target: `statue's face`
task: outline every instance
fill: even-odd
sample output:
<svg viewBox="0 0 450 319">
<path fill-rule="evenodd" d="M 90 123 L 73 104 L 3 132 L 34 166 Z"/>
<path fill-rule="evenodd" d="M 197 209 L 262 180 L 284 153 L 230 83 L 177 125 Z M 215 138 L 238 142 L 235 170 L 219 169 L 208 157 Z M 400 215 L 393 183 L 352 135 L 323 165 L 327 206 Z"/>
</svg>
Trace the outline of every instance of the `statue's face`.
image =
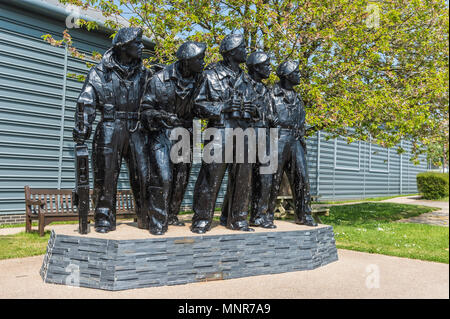
<svg viewBox="0 0 450 319">
<path fill-rule="evenodd" d="M 236 48 L 232 50 L 234 59 L 236 62 L 243 63 L 245 62 L 247 57 L 247 53 L 246 48 L 244 43 L 243 43 Z"/>
<path fill-rule="evenodd" d="M 124 49 L 127 55 L 134 59 L 141 59 L 142 55 L 142 51 L 144 47 L 143 43 L 141 38 L 136 38 L 136 39 L 126 45 Z"/>
<path fill-rule="evenodd" d="M 286 76 L 286 77 L 289 81 L 290 82 L 294 85 L 296 85 L 300 84 L 300 78 L 301 80 L 300 74 L 300 70 L 297 69 Z"/>
<path fill-rule="evenodd" d="M 200 73 L 203 71 L 205 64 L 204 57 L 205 59 L 205 55 L 203 52 L 202 54 L 198 56 L 188 60 L 187 63 L 189 70 L 194 73 Z"/>
<path fill-rule="evenodd" d="M 266 79 L 270 76 L 272 69 L 271 71 L 271 67 L 270 60 L 266 60 L 266 61 L 257 65 L 256 65 L 254 70 L 259 74 L 261 78 Z"/>
</svg>

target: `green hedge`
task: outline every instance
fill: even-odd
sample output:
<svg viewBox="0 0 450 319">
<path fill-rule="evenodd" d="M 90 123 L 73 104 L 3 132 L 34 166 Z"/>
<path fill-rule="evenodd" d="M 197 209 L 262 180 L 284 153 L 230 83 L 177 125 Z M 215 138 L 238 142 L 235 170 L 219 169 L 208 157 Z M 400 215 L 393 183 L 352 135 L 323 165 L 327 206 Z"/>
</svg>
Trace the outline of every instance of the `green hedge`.
<svg viewBox="0 0 450 319">
<path fill-rule="evenodd" d="M 428 172 L 424 172 L 417 174 L 417 185 L 419 192 L 423 194 L 423 199 L 438 199 L 449 196 L 449 173 Z"/>
</svg>

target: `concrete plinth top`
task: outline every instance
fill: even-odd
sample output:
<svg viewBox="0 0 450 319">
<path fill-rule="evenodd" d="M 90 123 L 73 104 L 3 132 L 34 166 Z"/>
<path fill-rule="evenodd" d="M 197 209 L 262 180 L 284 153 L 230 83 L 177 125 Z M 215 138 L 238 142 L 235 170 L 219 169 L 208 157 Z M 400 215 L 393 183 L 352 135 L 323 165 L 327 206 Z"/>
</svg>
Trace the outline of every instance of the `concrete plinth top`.
<svg viewBox="0 0 450 319">
<path fill-rule="evenodd" d="M 192 233 L 190 229 L 191 221 L 183 221 L 187 224 L 184 226 L 169 226 L 168 231 L 163 235 L 158 236 L 150 234 L 148 230 L 138 228 L 136 223 L 129 221 L 121 221 L 117 221 L 116 230 L 105 234 L 95 232 L 93 224 L 90 224 L 88 234 L 84 235 L 79 234 L 78 229 L 78 224 L 61 225 L 55 231 L 57 235 L 80 236 L 90 238 L 97 238 L 113 240 L 130 240 L 139 239 L 160 238 L 181 237 L 204 236 L 259 233 L 268 232 L 302 231 L 315 230 L 329 226 L 320 224 L 316 227 L 305 226 L 296 224 L 291 221 L 275 221 L 276 229 L 268 229 L 257 227 L 252 227 L 256 231 L 250 233 L 242 231 L 230 230 L 225 227 L 220 225 L 218 221 L 213 221 L 211 230 L 203 234 Z"/>
</svg>

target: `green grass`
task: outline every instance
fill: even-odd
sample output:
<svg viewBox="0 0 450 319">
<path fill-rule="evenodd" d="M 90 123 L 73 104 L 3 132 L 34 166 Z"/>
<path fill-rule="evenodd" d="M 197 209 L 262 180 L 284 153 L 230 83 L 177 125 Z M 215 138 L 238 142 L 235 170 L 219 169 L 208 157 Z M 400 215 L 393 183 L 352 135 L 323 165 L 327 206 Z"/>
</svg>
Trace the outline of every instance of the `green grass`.
<svg viewBox="0 0 450 319">
<path fill-rule="evenodd" d="M 449 202 L 449 196 L 446 197 L 442 198 L 441 198 L 436 201 Z"/>
<path fill-rule="evenodd" d="M 403 257 L 446 263 L 449 263 L 449 227 L 408 223 L 396 223 L 395 220 L 417 216 L 438 209 L 424 206 L 389 203 L 362 203 L 353 205 L 335 206 L 330 208 L 330 216 L 321 217 L 323 223 L 332 225 L 335 233 L 336 244 L 338 248 Z"/>
<path fill-rule="evenodd" d="M 0 225 L 0 229 L 3 228 L 16 228 L 21 227 L 25 228 L 25 223 L 20 223 L 18 224 L 8 224 Z M 78 224 L 78 221 L 62 221 L 58 222 L 52 222 L 51 225 L 64 224 Z M 38 225 L 38 223 L 36 222 L 32 222 L 32 227 L 37 227 Z M 37 228 L 32 228 L 35 229 Z"/>
<path fill-rule="evenodd" d="M 19 258 L 32 256 L 41 255 L 45 253 L 50 235 L 50 231 L 46 231 L 44 236 L 40 237 L 38 233 L 35 232 L 31 233 L 27 233 L 23 232 L 16 234 L 12 235 L 0 236 L 0 259 Z"/>
<path fill-rule="evenodd" d="M 311 203 L 313 204 L 339 204 L 346 203 L 361 202 L 376 201 L 380 201 L 394 198 L 401 197 L 419 195 L 419 194 L 415 193 L 417 194 L 406 194 L 390 196 L 377 197 L 371 198 L 357 199 L 351 200 L 331 201 L 315 201 Z"/>
</svg>

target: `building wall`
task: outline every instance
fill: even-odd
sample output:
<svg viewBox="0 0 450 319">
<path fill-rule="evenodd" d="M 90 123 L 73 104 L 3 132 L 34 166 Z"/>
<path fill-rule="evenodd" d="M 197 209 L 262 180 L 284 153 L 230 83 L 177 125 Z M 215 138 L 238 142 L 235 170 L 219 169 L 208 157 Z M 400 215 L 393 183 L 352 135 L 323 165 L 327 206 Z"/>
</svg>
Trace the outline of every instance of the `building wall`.
<svg viewBox="0 0 450 319">
<path fill-rule="evenodd" d="M 76 99 L 83 84 L 67 76 L 67 73 L 86 74 L 87 70 L 85 63 L 69 56 L 65 47 L 54 47 L 42 41 L 41 36 L 48 33 L 59 39 L 65 27 L 63 22 L 9 6 L 4 1 L 0 5 L 0 216 L 12 222 L 18 218 L 10 215 L 25 214 L 23 188 L 26 184 L 36 188 L 74 188 L 74 157 L 72 136 Z M 400 156 L 393 151 L 363 142 L 348 145 L 341 139 L 327 141 L 323 132 L 308 139 L 308 162 L 311 192 L 324 200 L 374 197 L 388 195 L 417 193 L 415 178 L 417 172 L 426 170 L 425 160 L 418 166 L 414 166 L 409 160 L 408 154 Z M 97 51 L 103 53 L 110 45 L 110 39 L 104 34 L 73 29 L 69 31 L 73 37 L 75 46 L 84 52 Z M 194 184 L 200 165 L 194 165 L 183 205 L 185 209 L 191 208 Z M 126 167 L 122 166 L 118 188 L 129 188 Z M 225 179 L 217 203 L 219 207 L 223 199 L 226 183 Z M 405 142 L 404 146 L 408 151 L 411 145 Z"/>
</svg>

